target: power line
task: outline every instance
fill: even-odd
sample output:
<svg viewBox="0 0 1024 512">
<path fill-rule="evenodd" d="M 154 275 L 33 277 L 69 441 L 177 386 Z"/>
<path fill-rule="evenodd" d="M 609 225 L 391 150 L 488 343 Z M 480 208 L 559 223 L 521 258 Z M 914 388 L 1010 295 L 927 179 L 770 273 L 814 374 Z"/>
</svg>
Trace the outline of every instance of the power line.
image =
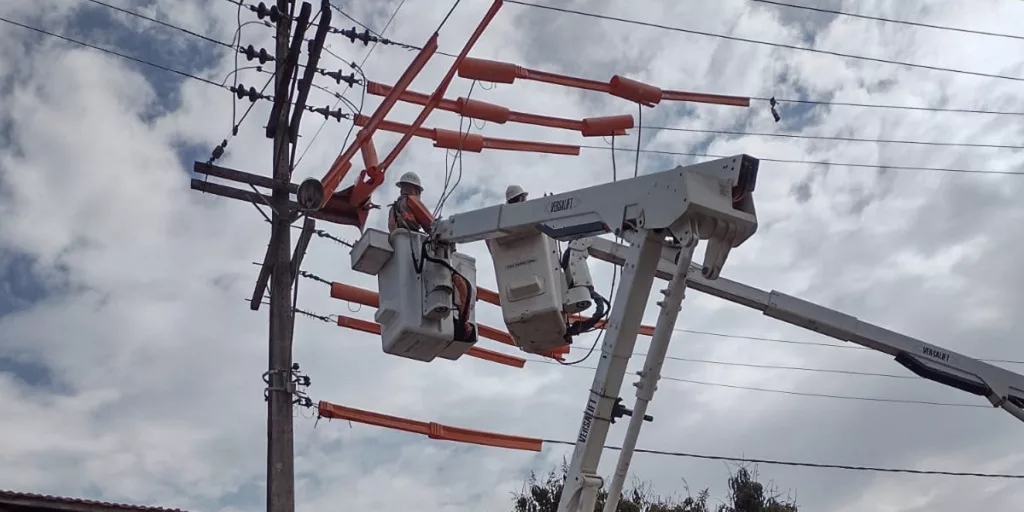
<svg viewBox="0 0 1024 512">
<path fill-rule="evenodd" d="M 956 168 L 869 164 L 787 159 L 769 158 L 757 158 L 761 161 L 767 162 L 838 167 L 867 168 L 889 170 L 909 170 L 977 174 L 1014 175 L 1024 175 L 1024 171 L 1019 172 L 1015 171 L 977 170 Z M 734 155 L 720 155 L 705 153 L 675 152 L 673 151 L 615 147 L 612 151 L 622 151 L 669 155 L 712 158 L 726 158 Z M 584 149 L 612 150 L 609 146 L 578 145 Z"/>
<path fill-rule="evenodd" d="M 30 30 L 68 42 L 142 64 L 198 81 L 235 93 L 233 88 L 220 83 L 143 59 L 134 57 L 112 50 L 104 48 L 45 30 L 20 23 L 0 16 L 0 21 Z M 257 99 L 273 101 L 273 96 L 257 93 L 253 96 L 254 88 L 251 92 L 238 90 L 244 94 L 248 94 L 253 102 Z M 305 110 L 319 114 L 314 107 L 304 106 Z M 294 106 L 293 102 L 288 103 Z"/>
<path fill-rule="evenodd" d="M 250 24 L 263 24 L 267 22 L 254 21 L 239 23 L 232 43 L 227 43 L 179 26 L 97 0 L 84 0 L 86 1 L 146 20 L 183 33 L 227 48 L 236 52 L 235 60 L 237 64 L 237 52 L 245 55 L 249 61 L 257 58 L 261 65 L 266 63 L 263 59 L 274 61 L 273 56 L 265 53 L 261 54 L 252 48 L 242 48 L 234 39 L 240 39 L 240 33 L 242 26 Z M 341 71 L 333 72 L 320 68 L 315 68 L 318 74 L 337 79 L 340 83 Z M 239 12 L 245 4 L 239 1 L 227 0 L 231 3 L 238 6 Z M 313 25 L 320 14 L 318 13 L 309 24 Z M 302 63 L 296 63 L 298 67 L 307 67 Z"/>
<path fill-rule="evenodd" d="M 732 334 L 709 331 L 678 328 L 674 328 L 673 331 L 695 334 L 713 336 L 731 339 L 739 339 L 799 345 L 824 347 L 829 348 L 872 351 L 874 350 L 862 346 L 851 344 L 838 344 L 818 342 L 801 341 L 778 338 Z M 977 360 L 990 363 L 1024 364 L 1024 360 L 996 359 L 990 359 L 976 358 Z"/>
<path fill-rule="evenodd" d="M 997 37 L 1024 40 L 1024 36 L 984 31 L 909 21 L 880 17 L 809 6 L 792 4 L 770 0 L 750 0 L 755 2 L 789 8 L 799 9 L 876 21 L 928 28 Z"/>
<path fill-rule="evenodd" d="M 993 409 L 987 405 L 930 401 L 926 400 L 883 398 L 879 397 L 867 397 L 793 391 L 727 384 L 685 379 L 662 375 L 662 380 L 707 386 L 789 395 L 794 396 L 888 403 L 924 405 L 942 407 L 976 408 Z M 902 378 L 916 378 L 895 375 L 837 370 L 812 369 L 796 367 L 777 367 L 765 365 L 750 365 L 742 363 L 726 363 L 714 361 L 688 359 L 668 356 L 669 359 L 706 363 L 756 367 L 827 372 Z M 553 365 L 561 365 L 579 369 L 596 370 L 596 367 L 576 365 L 565 365 L 559 362 L 530 358 L 531 362 Z M 329 281 L 304 272 L 301 276 L 325 283 L 329 283 Z M 632 355 L 647 355 L 640 353 L 635 353 Z"/>
<path fill-rule="evenodd" d="M 121 53 L 77 40 L 72 38 L 20 23 L 6 18 L 0 17 L 0 22 L 6 23 L 30 30 L 42 34 L 60 39 L 65 41 L 96 50 L 159 69 L 208 84 L 219 88 L 228 89 L 227 87 L 213 81 L 185 72 Z"/>
<path fill-rule="evenodd" d="M 961 147 L 1007 149 L 1024 149 L 1023 145 L 1012 145 L 977 143 L 938 142 L 894 139 L 876 139 L 836 136 L 821 136 L 786 133 L 751 132 L 727 130 L 699 129 L 658 126 L 645 126 L 641 128 L 657 130 L 726 135 L 772 137 L 817 140 L 825 140 L 851 142 L 880 143 L 952 147 Z"/>
<path fill-rule="evenodd" d="M 924 405 L 942 407 L 975 408 L 993 409 L 989 405 L 941 402 L 923 400 L 886 398 L 880 397 L 867 397 L 781 390 L 751 386 L 745 386 L 685 379 L 667 376 L 661 376 L 662 380 L 705 386 L 719 387 L 749 391 L 754 391 L 805 397 L 890 403 Z M 556 365 L 559 363 L 532 358 L 528 361 L 545 364 Z M 596 367 L 580 366 L 572 366 L 572 368 L 596 370 Z"/>
<path fill-rule="evenodd" d="M 766 365 L 750 363 L 740 363 L 688 358 L 673 356 L 666 356 L 667 359 L 696 363 L 784 370 L 816 372 L 909 379 L 917 379 L 916 376 L 901 375 L 858 371 L 785 366 L 779 365 Z M 792 340 L 787 339 L 733 334 L 710 331 L 679 328 L 674 328 L 672 331 L 726 338 L 799 345 L 841 349 L 871 351 L 872 349 L 852 344 L 838 344 Z M 330 239 L 336 242 L 351 248 L 352 244 L 321 230 L 317 230 L 313 233 L 321 237 Z M 996 359 L 990 359 L 976 358 L 977 360 L 990 363 L 1024 364 L 1024 360 Z M 644 357 L 648 354 L 641 352 L 632 352 L 633 356 Z M 582 349 L 587 347 L 571 346 L 570 349 Z M 301 228 L 294 225 L 295 230 Z"/>
<path fill-rule="evenodd" d="M 733 457 L 661 450 L 635 448 L 634 452 L 666 456 L 746 463 L 816 468 L 823 469 L 838 469 L 856 471 L 912 474 L 921 475 L 970 477 L 985 478 L 1016 479 L 1024 479 L 1024 475 L 1018 474 L 963 472 L 932 470 L 923 470 L 899 468 L 817 463 L 741 457 Z M 543 443 L 575 446 L 577 442 L 571 441 L 543 439 Z M 617 446 L 604 446 L 605 449 L 614 450 L 622 450 Z"/>
<path fill-rule="evenodd" d="M 795 371 L 799 371 L 823 373 L 878 377 L 916 380 L 920 377 L 909 375 L 902 375 L 848 370 L 830 369 L 777 365 L 747 363 L 729 362 L 712 360 L 688 358 L 673 356 L 666 356 L 666 359 L 694 363 L 719 365 L 752 368 Z M 633 353 L 637 356 L 645 356 L 648 354 L 642 353 Z"/>
<path fill-rule="evenodd" d="M 898 61 L 872 57 L 862 56 L 827 50 L 773 42 L 683 28 L 642 21 L 575 10 L 527 2 L 520 0 L 507 0 L 509 3 L 606 20 L 655 28 L 689 34 L 787 49 L 840 57 L 856 60 L 896 65 L 912 68 L 923 69 L 975 76 L 1024 82 L 1024 78 L 1011 76 L 979 72 Z"/>
<path fill-rule="evenodd" d="M 158 24 L 184 33 L 224 47 L 233 49 L 235 47 L 228 43 L 214 39 L 196 32 L 138 13 L 97 0 L 84 0 L 92 3 Z"/>
<path fill-rule="evenodd" d="M 901 399 L 878 397 L 869 397 L 842 395 L 781 390 L 751 386 L 744 386 L 720 383 L 691 380 L 673 377 L 662 377 L 663 380 L 706 386 L 719 387 L 734 389 L 807 397 L 862 401 L 890 403 L 926 405 L 931 406 L 993 409 L 993 407 L 980 404 L 955 403 L 910 399 Z"/>
<path fill-rule="evenodd" d="M 367 26 L 346 13 L 340 8 L 331 3 L 330 4 L 332 8 L 355 23 L 363 27 L 366 31 L 375 35 L 376 39 L 363 58 L 360 64 L 356 66 L 352 63 L 354 69 L 357 69 L 362 75 L 362 68 L 379 44 L 391 44 L 391 41 L 383 38 L 383 34 L 391 24 L 400 10 L 404 5 L 406 0 L 401 1 L 391 15 L 380 33 L 374 31 Z M 306 154 L 320 134 L 325 126 L 327 120 L 325 119 L 321 124 L 313 135 L 296 162 L 296 166 L 300 163 Z M 356 114 L 361 114 L 363 103 L 366 95 L 365 86 L 365 75 L 362 99 L 359 110 L 352 113 Z M 333 108 L 338 108 L 338 105 L 343 101 L 344 95 L 351 89 L 346 89 L 337 100 Z M 351 127 L 342 145 L 346 145 L 352 132 Z M 400 46 L 407 46 L 400 43 L 396 43 Z"/>
<path fill-rule="evenodd" d="M 879 104 L 818 100 L 784 99 L 775 98 L 778 103 L 790 103 L 826 106 L 835 107 L 833 106 L 868 108 L 934 112 L 951 113 L 976 114 L 1019 116 L 1024 116 L 1024 112 L 1016 111 L 1004 111 L 981 109 L 955 108 L 929 107 L 903 105 Z M 748 96 L 753 100 L 769 102 L 772 98 L 755 96 Z"/>
<path fill-rule="evenodd" d="M 864 108 L 917 111 L 948 113 L 1014 116 L 1024 116 L 1024 111 L 1008 111 L 972 108 L 934 107 L 903 105 L 851 102 L 827 100 L 801 99 L 770 97 L 751 95 L 744 95 L 752 100 L 769 102 L 773 99 L 778 103 L 787 103 L 834 107 L 845 107 Z M 395 42 L 394 44 L 407 48 L 418 50 L 422 48 L 411 44 Z M 438 50 L 436 54 L 455 59 L 458 55 Z"/>
</svg>

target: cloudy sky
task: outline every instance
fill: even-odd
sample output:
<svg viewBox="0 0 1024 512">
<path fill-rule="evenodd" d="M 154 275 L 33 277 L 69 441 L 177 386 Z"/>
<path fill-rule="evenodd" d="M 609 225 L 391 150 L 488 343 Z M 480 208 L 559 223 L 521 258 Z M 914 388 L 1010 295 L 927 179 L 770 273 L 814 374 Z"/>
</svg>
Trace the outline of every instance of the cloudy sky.
<svg viewBox="0 0 1024 512">
<path fill-rule="evenodd" d="M 0 488 L 213 511 L 256 510 L 264 503 L 266 315 L 246 306 L 269 228 L 251 205 L 189 191 L 190 169 L 230 132 L 234 97 L 220 88 L 6 24 L 0 32 L 0 437 Z M 755 195 L 761 230 L 732 254 L 723 276 L 765 289 L 778 289 L 977 358 L 1024 360 L 1024 317 L 1012 318 L 1024 300 L 1020 267 L 1023 177 L 1003 174 L 828 166 L 765 161 Z M 668 360 L 662 382 L 639 443 L 642 448 L 797 461 L 959 471 L 1024 473 L 1020 423 L 978 398 L 919 379 L 735 366 L 731 363 L 912 375 L 890 359 L 870 351 L 751 339 L 830 343 L 826 338 L 773 321 L 745 308 L 690 292 L 678 326 L 674 337 L 670 356 L 706 362 Z M 671 89 L 767 97 L 1023 112 L 1020 82 L 856 60 L 506 5 L 472 55 L 602 80 L 618 73 Z M 299 317 L 294 358 L 312 378 L 312 398 L 429 421 L 555 439 L 575 439 L 593 371 L 532 362 L 520 370 L 471 359 L 424 364 L 384 355 L 376 337 Z M 571 453 L 572 446 L 549 445 L 539 454 L 458 445 L 348 422 L 319 422 L 303 410 L 296 415 L 297 509 L 501 511 L 530 471 L 546 471 Z M 732 36 L 1012 77 L 1024 77 L 1020 40 L 874 22 L 735 0 L 611 2 L 571 2 L 572 8 Z M 1002 145 L 1018 145 L 1024 126 L 1019 116 L 784 104 L 776 124 L 765 101 L 745 108 L 664 103 L 643 113 L 643 126 Z M 868 473 L 761 465 L 760 478 L 797 497 L 803 511 L 1016 511 L 1024 498 L 1020 481 Z M 1019 150 L 738 136 L 644 129 L 640 144 L 645 150 L 880 165 L 1024 173 Z M 2 0 L 0 16 L 219 82 L 235 67 L 233 52 L 218 45 L 81 0 Z M 612 152 L 598 148 L 573 157 L 489 152 L 465 155 L 459 186 L 443 209 L 446 215 L 494 204 L 509 183 L 522 183 L 534 196 L 613 180 Z M 865 1 L 815 4 L 873 15 L 1004 33 L 1017 31 L 1024 5 L 1008 0 L 911 2 Z M 576 118 L 637 112 L 634 104 L 602 95 L 524 81 L 513 85 L 475 84 L 472 97 L 530 112 Z M 721 498 L 730 467 L 720 462 L 637 454 L 631 471 L 666 495 L 710 487 Z M 228 42 L 238 27 L 236 7 L 226 0 L 111 2 Z M 258 102 L 219 163 L 268 175 L 272 146 L 263 135 L 269 104 Z M 401 5 L 385 36 L 422 45 L 450 7 L 450 0 L 417 0 Z M 373 278 L 351 271 L 345 246 L 315 237 L 303 268 L 327 279 L 373 288 Z M 391 171 L 415 170 L 430 184 L 425 197 L 432 207 L 441 193 L 446 154 L 417 138 Z M 329 121 L 295 170 L 295 179 L 322 175 L 341 147 L 350 124 Z M 441 50 L 456 53 L 490 3 L 484 0 L 462 1 L 441 33 Z M 472 130 L 485 135 L 606 146 L 608 142 L 544 128 L 478 123 Z M 321 283 L 300 281 L 299 307 L 318 314 L 372 318 L 372 311 L 332 300 Z M 615 162 L 618 179 L 698 161 L 698 157 L 622 151 Z M 370 80 L 392 84 L 413 57 L 410 51 L 381 46 L 363 66 Z M 362 1 L 335 5 L 380 32 L 400 2 Z M 412 88 L 429 93 L 452 60 L 437 55 Z M 329 49 L 345 60 L 362 62 L 368 48 L 332 35 Z M 244 26 L 241 43 L 270 49 L 272 30 L 257 23 Z M 482 244 L 463 249 L 479 259 L 481 286 L 495 284 Z M 306 115 L 299 147 L 309 146 L 322 118 Z M 261 86 L 270 75 L 251 68 L 238 73 L 244 86 Z M 438 111 L 429 126 L 458 129 L 459 117 Z M 600 289 L 609 290 L 612 268 L 592 263 Z M 500 325 L 499 309 L 482 304 L 478 320 Z M 339 238 L 355 240 L 355 228 L 321 225 Z M 456 79 L 448 97 L 467 96 L 472 83 Z M 390 118 L 409 122 L 417 110 L 401 104 Z M 310 105 L 334 105 L 329 93 L 314 90 Z M 808 394 L 907 400 L 890 402 L 827 398 Z M 385 205 L 397 191 L 388 184 L 374 198 Z M 326 55 L 322 66 L 350 71 L 344 62 Z M 612 428 L 608 443 L 621 442 L 623 421 Z M 609 475 L 617 454 L 607 452 L 601 470 Z M 618 146 L 636 148 L 636 130 Z M 343 90 L 325 77 L 317 83 L 335 92 Z M 382 153 L 397 139 L 378 137 Z M 337 28 L 354 25 L 335 12 Z"/>
</svg>

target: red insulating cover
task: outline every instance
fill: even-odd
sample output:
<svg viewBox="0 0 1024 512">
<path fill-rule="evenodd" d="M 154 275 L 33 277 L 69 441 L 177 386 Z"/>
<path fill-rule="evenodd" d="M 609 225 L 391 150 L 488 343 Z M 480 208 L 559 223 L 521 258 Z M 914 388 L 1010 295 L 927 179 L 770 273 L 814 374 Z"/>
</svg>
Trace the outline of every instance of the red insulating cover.
<svg viewBox="0 0 1024 512">
<path fill-rule="evenodd" d="M 473 152 L 481 152 L 483 148 L 483 136 L 476 134 L 463 134 L 456 131 L 440 129 L 435 129 L 434 146 L 439 148 L 452 149 Z"/>
<path fill-rule="evenodd" d="M 634 120 L 632 115 L 618 115 L 614 116 L 608 116 L 583 119 L 581 131 L 583 135 L 588 137 L 597 136 L 609 136 L 621 134 L 625 130 L 630 129 L 634 127 Z"/>
<path fill-rule="evenodd" d="M 510 109 L 494 104 L 460 97 L 455 102 L 458 107 L 459 111 L 463 116 L 501 124 L 505 123 L 509 120 L 510 114 Z"/>
<path fill-rule="evenodd" d="M 610 80 L 611 94 L 628 100 L 651 105 L 659 103 L 662 98 L 662 90 L 657 87 L 616 75 Z"/>
<path fill-rule="evenodd" d="M 471 79 L 489 82 L 511 84 L 520 75 L 520 67 L 510 63 L 481 59 L 472 58 L 466 57 L 458 68 L 458 75 L 462 78 Z"/>
</svg>

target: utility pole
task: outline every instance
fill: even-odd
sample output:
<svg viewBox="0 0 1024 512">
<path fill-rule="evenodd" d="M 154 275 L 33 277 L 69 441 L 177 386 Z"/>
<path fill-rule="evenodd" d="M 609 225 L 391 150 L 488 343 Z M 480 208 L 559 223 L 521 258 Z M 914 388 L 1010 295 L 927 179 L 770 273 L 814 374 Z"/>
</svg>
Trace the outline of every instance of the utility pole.
<svg viewBox="0 0 1024 512">
<path fill-rule="evenodd" d="M 267 436 L 267 512 L 293 512 L 295 507 L 294 474 L 293 397 L 291 392 L 292 344 L 294 316 L 292 297 L 291 257 L 290 230 L 292 213 L 288 190 L 284 185 L 290 182 L 290 136 L 288 122 L 291 75 L 288 64 L 291 39 L 291 19 L 283 15 L 277 24 L 275 57 L 275 103 L 268 129 L 273 128 L 273 178 L 275 182 L 271 198 L 272 214 L 270 243 L 266 258 L 272 262 L 269 313 L 269 346 Z M 277 0 L 278 11 L 283 14 L 289 13 L 290 0 Z"/>
</svg>

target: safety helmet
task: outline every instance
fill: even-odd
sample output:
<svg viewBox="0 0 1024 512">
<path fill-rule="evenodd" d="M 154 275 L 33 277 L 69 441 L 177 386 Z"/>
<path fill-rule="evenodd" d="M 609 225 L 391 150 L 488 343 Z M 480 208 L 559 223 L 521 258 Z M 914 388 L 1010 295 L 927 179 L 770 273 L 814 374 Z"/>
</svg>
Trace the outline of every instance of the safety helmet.
<svg viewBox="0 0 1024 512">
<path fill-rule="evenodd" d="M 511 185 L 507 187 L 505 194 L 506 202 L 510 202 L 514 199 L 521 196 L 524 200 L 528 194 L 527 192 L 523 190 L 521 186 L 517 185 Z"/>
<path fill-rule="evenodd" d="M 420 180 L 419 176 L 414 172 L 410 171 L 403 174 L 396 183 L 396 186 L 400 187 L 403 185 L 409 185 L 413 186 L 422 191 L 423 187 Z"/>
</svg>

